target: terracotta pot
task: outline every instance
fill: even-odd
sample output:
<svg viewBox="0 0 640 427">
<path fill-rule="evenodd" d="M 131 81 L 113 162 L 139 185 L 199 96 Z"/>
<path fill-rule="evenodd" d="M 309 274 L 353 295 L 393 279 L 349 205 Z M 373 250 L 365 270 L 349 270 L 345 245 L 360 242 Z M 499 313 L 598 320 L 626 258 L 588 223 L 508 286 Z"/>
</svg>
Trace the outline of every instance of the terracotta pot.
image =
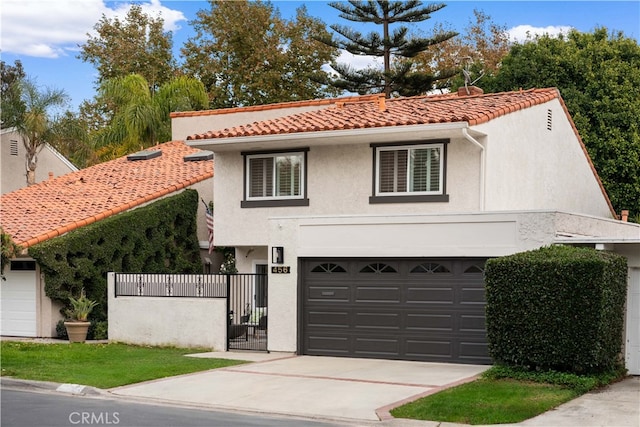
<svg viewBox="0 0 640 427">
<path fill-rule="evenodd" d="M 87 332 L 91 322 L 66 321 L 64 324 L 66 328 L 70 343 L 78 342 L 82 343 L 86 341 Z"/>
</svg>

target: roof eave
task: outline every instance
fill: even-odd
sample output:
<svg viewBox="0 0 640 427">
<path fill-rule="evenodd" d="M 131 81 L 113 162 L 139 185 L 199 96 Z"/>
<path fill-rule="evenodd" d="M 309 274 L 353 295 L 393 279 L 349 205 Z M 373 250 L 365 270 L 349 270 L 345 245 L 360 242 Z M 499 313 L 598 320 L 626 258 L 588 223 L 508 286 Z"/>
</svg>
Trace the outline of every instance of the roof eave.
<svg viewBox="0 0 640 427">
<path fill-rule="evenodd" d="M 459 135 L 462 129 L 466 129 L 475 136 L 484 136 L 483 133 L 472 130 L 467 122 L 456 122 L 452 123 L 444 123 L 364 128 L 292 133 L 206 139 L 186 140 L 186 144 L 193 147 L 219 152 L 245 150 L 295 148 L 304 146 L 367 143 L 395 142 L 441 138 L 445 138 Z"/>
</svg>

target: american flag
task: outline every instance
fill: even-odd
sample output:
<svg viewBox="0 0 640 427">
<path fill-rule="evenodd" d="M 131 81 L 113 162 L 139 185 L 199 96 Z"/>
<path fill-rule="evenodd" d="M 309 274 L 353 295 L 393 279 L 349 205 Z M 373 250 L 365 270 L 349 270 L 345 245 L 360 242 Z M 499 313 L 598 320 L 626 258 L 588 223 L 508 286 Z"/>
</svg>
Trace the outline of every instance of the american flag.
<svg viewBox="0 0 640 427">
<path fill-rule="evenodd" d="M 209 253 L 212 253 L 214 249 L 214 222 L 212 209 L 203 201 L 205 205 L 206 210 L 205 212 L 206 222 L 208 233 Z"/>
</svg>

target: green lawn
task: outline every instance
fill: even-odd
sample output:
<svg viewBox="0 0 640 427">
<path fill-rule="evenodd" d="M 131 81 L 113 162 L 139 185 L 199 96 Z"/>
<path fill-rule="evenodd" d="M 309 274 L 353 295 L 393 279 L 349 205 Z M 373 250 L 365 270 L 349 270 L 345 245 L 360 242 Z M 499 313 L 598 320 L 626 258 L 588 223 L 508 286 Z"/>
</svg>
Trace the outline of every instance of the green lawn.
<svg viewBox="0 0 640 427">
<path fill-rule="evenodd" d="M 480 379 L 423 398 L 392 410 L 393 417 L 470 424 L 490 424 L 517 423 L 547 411 L 580 395 L 574 390 L 555 385 L 505 379 Z"/>
<path fill-rule="evenodd" d="M 164 347 L 148 347 L 119 344 L 42 344 L 12 341 L 2 341 L 0 345 L 1 371 L 3 376 L 11 376 L 15 378 L 87 385 L 102 388 L 110 388 L 165 377 L 241 364 L 246 362 L 234 360 L 183 357 L 186 354 L 209 351 L 205 350 Z"/>
</svg>

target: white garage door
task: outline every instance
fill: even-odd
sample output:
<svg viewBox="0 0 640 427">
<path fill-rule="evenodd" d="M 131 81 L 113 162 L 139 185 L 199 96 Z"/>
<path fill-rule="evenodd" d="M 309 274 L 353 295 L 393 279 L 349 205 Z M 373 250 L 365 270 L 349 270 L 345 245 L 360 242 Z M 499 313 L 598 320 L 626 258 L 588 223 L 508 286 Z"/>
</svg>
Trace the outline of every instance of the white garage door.
<svg viewBox="0 0 640 427">
<path fill-rule="evenodd" d="M 32 264 L 24 264 L 25 262 L 5 267 L 5 280 L 0 280 L 1 320 L 1 335 L 6 336 L 16 336 L 35 337 L 37 334 L 36 317 L 36 281 L 35 262 L 34 265 L 34 270 L 30 270 Z"/>
<path fill-rule="evenodd" d="M 626 338 L 626 366 L 630 374 L 635 375 L 640 375 L 640 268 L 630 268 L 630 277 L 628 286 L 627 307 Z"/>
</svg>

